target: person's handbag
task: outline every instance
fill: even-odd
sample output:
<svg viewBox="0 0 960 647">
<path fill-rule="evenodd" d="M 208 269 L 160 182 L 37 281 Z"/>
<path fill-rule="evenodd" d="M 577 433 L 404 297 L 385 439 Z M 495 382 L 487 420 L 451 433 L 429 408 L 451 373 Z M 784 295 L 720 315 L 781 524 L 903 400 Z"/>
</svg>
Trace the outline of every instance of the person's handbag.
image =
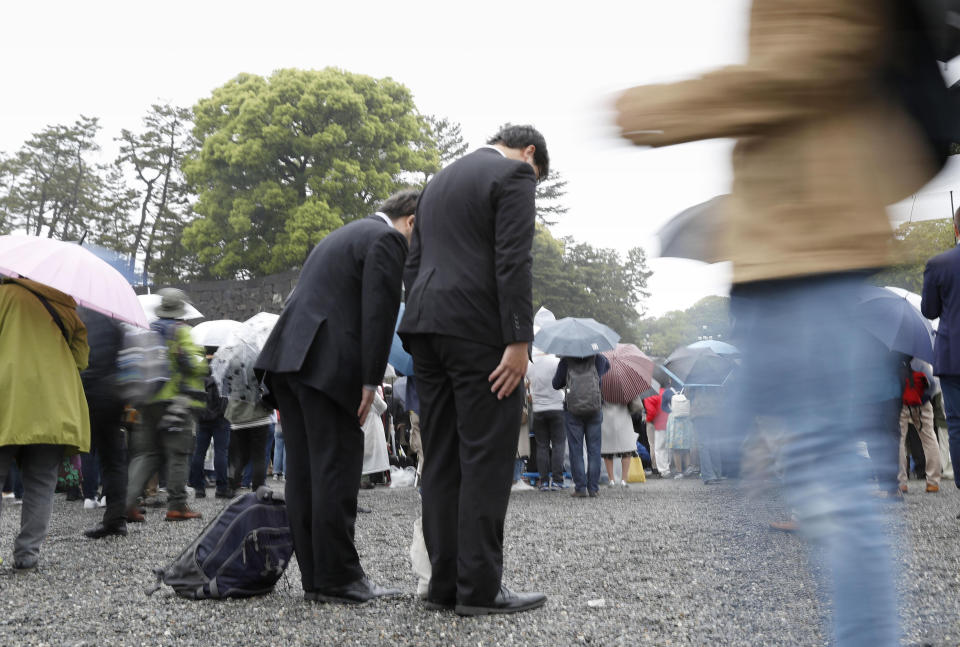
<svg viewBox="0 0 960 647">
<path fill-rule="evenodd" d="M 630 459 L 629 474 L 627 481 L 629 483 L 642 483 L 646 482 L 645 473 L 642 461 L 639 456 L 635 456 Z"/>
</svg>

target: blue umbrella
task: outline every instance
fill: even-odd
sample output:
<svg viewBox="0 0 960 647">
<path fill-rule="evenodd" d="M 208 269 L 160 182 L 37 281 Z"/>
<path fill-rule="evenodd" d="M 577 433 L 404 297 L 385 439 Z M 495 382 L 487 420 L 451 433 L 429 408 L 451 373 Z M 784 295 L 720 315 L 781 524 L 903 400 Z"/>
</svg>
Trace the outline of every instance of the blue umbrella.
<svg viewBox="0 0 960 647">
<path fill-rule="evenodd" d="M 534 345 L 542 351 L 564 357 L 587 357 L 608 350 L 613 350 L 621 337 L 615 331 L 591 318 L 579 318 L 567 317 L 556 321 L 545 323 L 535 336 Z"/>
<path fill-rule="evenodd" d="M 908 300 L 888 290 L 868 285 L 863 291 L 855 310 L 859 324 L 879 340 L 889 349 L 933 363 L 933 327 Z"/>
<path fill-rule="evenodd" d="M 414 375 L 414 368 L 412 356 L 403 348 L 402 342 L 396 330 L 399 326 L 401 320 L 405 309 L 405 304 L 401 303 L 395 326 L 395 330 L 389 355 L 388 361 L 399 374 L 408 375 Z"/>
</svg>

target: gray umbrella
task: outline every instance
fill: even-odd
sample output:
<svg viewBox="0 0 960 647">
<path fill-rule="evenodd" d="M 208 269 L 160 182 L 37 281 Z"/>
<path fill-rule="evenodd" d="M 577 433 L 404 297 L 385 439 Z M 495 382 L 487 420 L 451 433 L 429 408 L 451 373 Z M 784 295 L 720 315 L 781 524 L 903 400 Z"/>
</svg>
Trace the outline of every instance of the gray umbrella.
<svg viewBox="0 0 960 647">
<path fill-rule="evenodd" d="M 579 318 L 567 317 L 553 322 L 546 322 L 535 336 L 534 345 L 542 351 L 564 357 L 586 357 L 608 350 L 613 350 L 621 337 L 615 331 L 591 318 Z"/>
<path fill-rule="evenodd" d="M 722 230 L 722 211 L 729 195 L 721 195 L 682 211 L 666 223 L 657 233 L 661 245 L 660 256 L 686 258 L 712 263 L 722 260 L 717 242 Z"/>
</svg>

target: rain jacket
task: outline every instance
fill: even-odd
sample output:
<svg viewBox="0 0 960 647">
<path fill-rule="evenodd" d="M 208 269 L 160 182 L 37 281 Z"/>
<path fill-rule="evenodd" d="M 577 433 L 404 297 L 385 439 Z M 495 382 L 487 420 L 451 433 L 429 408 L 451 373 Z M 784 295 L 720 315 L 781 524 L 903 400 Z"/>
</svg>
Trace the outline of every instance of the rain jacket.
<svg viewBox="0 0 960 647">
<path fill-rule="evenodd" d="M 623 135 L 639 145 L 662 146 L 713 138 L 735 138 L 733 191 L 724 211 L 723 237 L 711 260 L 732 260 L 735 283 L 874 268 L 888 264 L 891 232 L 885 207 L 917 191 L 935 173 L 917 126 L 877 82 L 891 47 L 892 21 L 876 0 L 754 0 L 751 8 L 748 59 L 744 64 L 723 68 L 685 82 L 637 87 L 626 91 L 616 103 Z"/>
<path fill-rule="evenodd" d="M 74 299 L 48 286 L 24 279 L 0 282 L 0 446 L 36 444 L 64 445 L 66 455 L 89 451 L 90 442 L 89 414 L 79 371 L 87 367 L 89 351 L 86 329 L 77 314 Z M 66 339 L 46 308 L 32 291 L 45 297 L 60 317 L 66 332 Z"/>
</svg>

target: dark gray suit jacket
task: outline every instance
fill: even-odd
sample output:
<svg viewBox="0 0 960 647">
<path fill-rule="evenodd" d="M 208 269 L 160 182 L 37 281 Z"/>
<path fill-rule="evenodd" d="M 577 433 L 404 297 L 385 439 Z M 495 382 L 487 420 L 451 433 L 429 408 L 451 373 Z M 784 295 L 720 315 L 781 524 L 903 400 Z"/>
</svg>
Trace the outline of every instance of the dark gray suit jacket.
<svg viewBox="0 0 960 647">
<path fill-rule="evenodd" d="M 359 407 L 362 386 L 366 384 L 378 385 L 382 382 L 401 298 L 403 265 L 407 254 L 407 239 L 378 216 L 370 216 L 348 224 L 325 237 L 309 254 L 295 288 L 288 298 L 281 315 L 255 365 L 258 374 L 265 374 L 266 385 L 270 388 L 270 375 L 276 373 L 293 373 L 298 380 L 324 393 L 351 412 Z"/>
<path fill-rule="evenodd" d="M 512 342 L 532 341 L 532 244 L 535 228 L 535 175 L 531 165 L 503 157 L 497 150 L 482 148 L 461 158 L 435 175 L 421 194 L 416 211 L 416 225 L 404 274 L 407 295 L 405 312 L 399 330 L 400 334 L 438 334 L 454 336 L 500 348 Z"/>
<path fill-rule="evenodd" d="M 921 311 L 927 319 L 940 319 L 934 347 L 934 374 L 940 375 L 960 376 L 960 246 L 930 258 L 925 267 L 922 292 Z"/>
</svg>

